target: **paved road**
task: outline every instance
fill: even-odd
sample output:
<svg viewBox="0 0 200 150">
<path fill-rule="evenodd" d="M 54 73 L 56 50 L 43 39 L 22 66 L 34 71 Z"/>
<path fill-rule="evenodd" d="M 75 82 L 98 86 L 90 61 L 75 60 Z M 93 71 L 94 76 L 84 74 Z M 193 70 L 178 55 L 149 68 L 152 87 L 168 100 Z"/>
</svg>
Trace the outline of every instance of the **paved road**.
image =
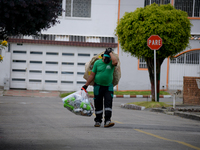
<svg viewBox="0 0 200 150">
<path fill-rule="evenodd" d="M 77 116 L 67 110 L 63 106 L 61 99 L 57 98 L 42 98 L 20 97 L 14 97 L 2 96 L 0 99 L 0 150 L 62 150 L 66 149 L 77 150 L 122 150 L 120 149 L 129 150 L 147 150 L 185 150 L 200 149 L 200 125 L 199 121 L 192 120 L 170 115 L 147 111 L 131 110 L 120 108 L 120 104 L 135 101 L 140 101 L 145 99 L 116 98 L 114 101 L 113 110 L 113 121 L 117 124 L 112 128 L 103 128 L 103 126 L 99 128 L 93 127 L 94 123 L 94 116 L 88 117 Z M 162 101 L 169 102 L 172 100 L 170 99 L 162 99 Z"/>
</svg>

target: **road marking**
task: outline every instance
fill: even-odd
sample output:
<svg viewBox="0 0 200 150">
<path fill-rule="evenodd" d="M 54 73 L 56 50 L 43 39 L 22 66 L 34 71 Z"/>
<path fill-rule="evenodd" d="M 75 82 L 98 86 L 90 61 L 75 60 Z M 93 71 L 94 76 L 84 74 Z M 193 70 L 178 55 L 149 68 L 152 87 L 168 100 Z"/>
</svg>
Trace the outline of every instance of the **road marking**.
<svg viewBox="0 0 200 150">
<path fill-rule="evenodd" d="M 189 144 L 187 143 L 175 140 L 168 139 L 157 135 L 155 135 L 151 133 L 146 132 L 138 129 L 133 129 L 135 130 L 142 133 L 153 136 L 154 137 L 164 140 L 178 143 L 189 147 L 197 150 L 200 150 L 200 148 Z"/>
<path fill-rule="evenodd" d="M 114 122 L 119 124 L 123 124 L 123 123 L 118 121 L 112 120 Z"/>
</svg>

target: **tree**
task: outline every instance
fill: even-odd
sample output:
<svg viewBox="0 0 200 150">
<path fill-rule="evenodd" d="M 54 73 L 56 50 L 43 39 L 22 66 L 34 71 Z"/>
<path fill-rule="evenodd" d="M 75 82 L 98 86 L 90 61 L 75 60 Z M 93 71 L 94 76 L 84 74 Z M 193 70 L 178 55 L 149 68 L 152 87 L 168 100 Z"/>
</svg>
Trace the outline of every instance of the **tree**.
<svg viewBox="0 0 200 150">
<path fill-rule="evenodd" d="M 38 34 L 42 30 L 46 30 L 60 21 L 57 20 L 59 14 L 62 10 L 61 5 L 61 1 L 59 0 L 0 0 L 0 39 L 4 39 L 11 35 L 20 35 L 18 34 L 27 35 L 34 35 Z"/>
<path fill-rule="evenodd" d="M 119 40 L 121 47 L 123 51 L 129 53 L 133 56 L 139 58 L 143 57 L 147 64 L 151 86 L 152 101 L 155 101 L 154 78 L 154 53 L 147 45 L 147 39 L 152 35 L 159 35 L 162 39 L 163 46 L 156 52 L 156 63 L 157 85 L 157 93 L 159 93 L 160 67 L 165 58 L 174 56 L 176 54 L 184 50 L 188 46 L 189 42 L 190 33 L 191 25 L 190 20 L 186 17 L 188 17 L 187 13 L 183 11 L 175 9 L 171 4 L 163 5 L 158 5 L 154 3 L 143 8 L 137 8 L 134 12 L 126 13 L 120 20 L 115 30 Z"/>
<path fill-rule="evenodd" d="M 3 56 L 1 54 L 1 50 L 6 48 L 4 47 L 7 47 L 7 41 L 3 40 L 5 41 L 1 41 L 0 39 L 0 62 L 4 61 L 3 60 Z"/>
</svg>

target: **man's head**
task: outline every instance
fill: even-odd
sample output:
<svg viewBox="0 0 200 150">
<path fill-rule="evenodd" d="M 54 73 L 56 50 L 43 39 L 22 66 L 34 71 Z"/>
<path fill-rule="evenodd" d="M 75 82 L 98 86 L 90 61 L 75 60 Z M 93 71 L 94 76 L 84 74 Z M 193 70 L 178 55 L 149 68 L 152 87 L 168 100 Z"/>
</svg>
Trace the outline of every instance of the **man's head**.
<svg viewBox="0 0 200 150">
<path fill-rule="evenodd" d="M 109 63 L 111 59 L 110 55 L 104 53 L 103 56 L 103 60 L 107 65 Z"/>
<path fill-rule="evenodd" d="M 110 62 L 111 58 L 111 56 L 109 54 L 114 50 L 111 48 L 107 48 L 104 53 L 102 57 L 103 57 L 103 60 L 106 64 Z"/>
</svg>

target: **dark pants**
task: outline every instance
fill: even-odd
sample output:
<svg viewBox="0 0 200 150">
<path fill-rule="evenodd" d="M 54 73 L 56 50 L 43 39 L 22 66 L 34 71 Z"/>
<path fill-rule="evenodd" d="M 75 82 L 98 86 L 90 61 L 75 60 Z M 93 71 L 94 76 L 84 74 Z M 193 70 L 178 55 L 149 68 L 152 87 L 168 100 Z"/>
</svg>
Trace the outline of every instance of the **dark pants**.
<svg viewBox="0 0 200 150">
<path fill-rule="evenodd" d="M 102 122 L 103 110 L 103 105 L 104 107 L 105 115 L 104 120 L 105 118 L 105 122 L 111 120 L 112 112 L 113 93 L 113 84 L 112 84 L 109 86 L 102 86 L 95 84 L 94 87 L 94 100 L 95 110 L 96 118 L 93 120 L 96 122 L 100 122 L 100 123 Z"/>
</svg>

